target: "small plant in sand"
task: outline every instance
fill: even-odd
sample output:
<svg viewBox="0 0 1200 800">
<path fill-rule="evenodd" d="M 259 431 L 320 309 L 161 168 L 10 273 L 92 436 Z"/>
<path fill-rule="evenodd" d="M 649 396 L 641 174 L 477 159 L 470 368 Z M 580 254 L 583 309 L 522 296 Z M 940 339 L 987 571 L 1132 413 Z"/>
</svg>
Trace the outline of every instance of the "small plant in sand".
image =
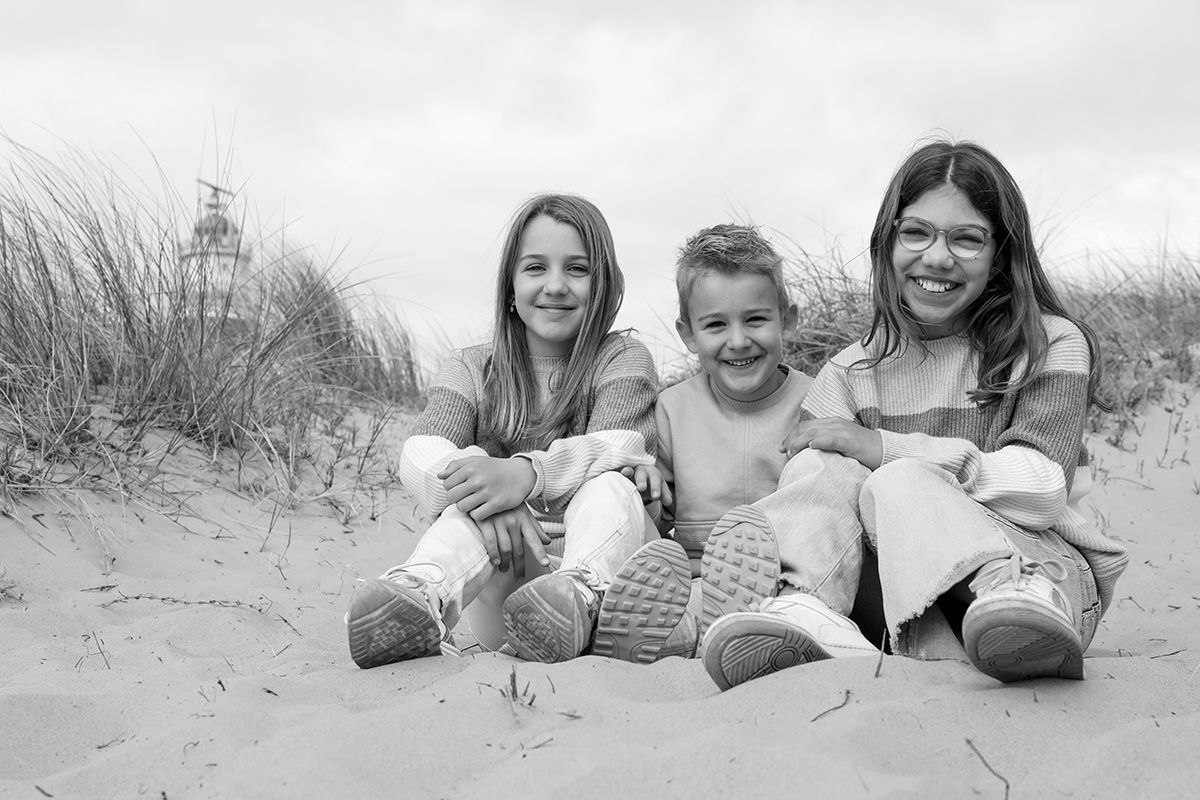
<svg viewBox="0 0 1200 800">
<path fill-rule="evenodd" d="M 19 590 L 16 582 L 10 578 L 4 568 L 0 567 L 0 602 L 9 602 L 20 603 L 23 599 L 23 595 Z"/>
</svg>

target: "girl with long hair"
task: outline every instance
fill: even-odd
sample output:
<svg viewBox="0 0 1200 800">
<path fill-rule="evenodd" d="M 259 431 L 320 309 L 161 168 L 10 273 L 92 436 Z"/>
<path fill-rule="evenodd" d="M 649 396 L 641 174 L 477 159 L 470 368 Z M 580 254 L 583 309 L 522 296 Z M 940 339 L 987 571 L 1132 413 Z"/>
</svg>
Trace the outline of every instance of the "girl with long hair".
<svg viewBox="0 0 1200 800">
<path fill-rule="evenodd" d="M 602 593 L 624 560 L 655 532 L 634 485 L 613 470 L 631 463 L 653 463 L 655 436 L 653 408 L 658 379 L 648 350 L 629 335 L 612 330 L 625 287 L 606 220 L 592 203 L 577 196 L 550 194 L 532 198 L 515 215 L 503 246 L 497 283 L 493 341 L 455 352 L 429 387 L 427 403 L 401 453 L 400 478 L 434 521 L 406 562 L 357 587 L 347 617 L 350 655 L 363 668 L 437 654 L 464 613 L 472 634 L 488 649 L 506 646 L 525 660 L 560 661 L 578 656 L 589 646 Z"/>
</svg>

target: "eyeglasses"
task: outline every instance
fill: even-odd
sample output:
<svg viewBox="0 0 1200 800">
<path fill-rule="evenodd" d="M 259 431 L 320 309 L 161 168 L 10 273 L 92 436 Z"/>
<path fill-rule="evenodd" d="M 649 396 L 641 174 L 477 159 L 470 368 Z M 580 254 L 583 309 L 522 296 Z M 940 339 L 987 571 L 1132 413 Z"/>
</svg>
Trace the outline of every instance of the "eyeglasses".
<svg viewBox="0 0 1200 800">
<path fill-rule="evenodd" d="M 939 233 L 945 235 L 946 245 L 951 254 L 964 259 L 974 259 L 984 250 L 992 236 L 990 232 L 978 226 L 970 225 L 960 226 L 947 230 L 938 229 L 927 222 L 917 218 L 905 217 L 894 221 L 893 226 L 897 232 L 897 239 L 902 247 L 912 252 L 922 253 L 933 245 Z"/>
</svg>

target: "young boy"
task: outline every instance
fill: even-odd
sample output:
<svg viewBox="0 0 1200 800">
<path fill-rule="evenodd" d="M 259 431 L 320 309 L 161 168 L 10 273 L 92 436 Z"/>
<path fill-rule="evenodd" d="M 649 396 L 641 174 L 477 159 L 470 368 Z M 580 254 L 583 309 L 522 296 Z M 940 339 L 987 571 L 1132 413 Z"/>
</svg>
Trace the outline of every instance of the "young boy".
<svg viewBox="0 0 1200 800">
<path fill-rule="evenodd" d="M 658 530 L 674 535 L 645 545 L 623 565 L 603 598 L 592 654 L 649 664 L 668 655 L 694 656 L 700 627 L 700 568 L 706 542 L 718 521 L 725 527 L 736 522 L 722 518 L 733 508 L 756 502 L 775 491 L 787 458 L 779 446 L 792 428 L 812 378 L 783 364 L 783 334 L 795 325 L 797 315 L 784 283 L 781 258 L 754 227 L 725 224 L 701 230 L 685 242 L 677 260 L 676 281 L 680 309 L 675 328 L 690 352 L 698 356 L 702 372 L 661 392 L 657 404 L 658 447 L 657 466 L 625 469 L 651 506 L 661 502 Z M 772 552 L 759 554 L 751 542 L 750 551 L 721 561 L 755 572 L 772 590 L 779 573 Z M 704 597 L 712 615 L 733 609 L 728 601 Z M 727 587 L 734 592 L 747 578 L 739 574 Z"/>
</svg>

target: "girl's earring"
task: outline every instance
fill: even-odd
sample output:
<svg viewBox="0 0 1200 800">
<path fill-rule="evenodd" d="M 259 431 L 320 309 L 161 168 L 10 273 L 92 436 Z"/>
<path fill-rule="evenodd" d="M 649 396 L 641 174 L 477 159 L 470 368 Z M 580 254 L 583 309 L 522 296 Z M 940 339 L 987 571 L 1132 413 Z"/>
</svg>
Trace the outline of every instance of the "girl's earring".
<svg viewBox="0 0 1200 800">
<path fill-rule="evenodd" d="M 509 301 L 508 307 L 509 313 L 515 313 L 515 301 L 511 300 Z"/>
</svg>

